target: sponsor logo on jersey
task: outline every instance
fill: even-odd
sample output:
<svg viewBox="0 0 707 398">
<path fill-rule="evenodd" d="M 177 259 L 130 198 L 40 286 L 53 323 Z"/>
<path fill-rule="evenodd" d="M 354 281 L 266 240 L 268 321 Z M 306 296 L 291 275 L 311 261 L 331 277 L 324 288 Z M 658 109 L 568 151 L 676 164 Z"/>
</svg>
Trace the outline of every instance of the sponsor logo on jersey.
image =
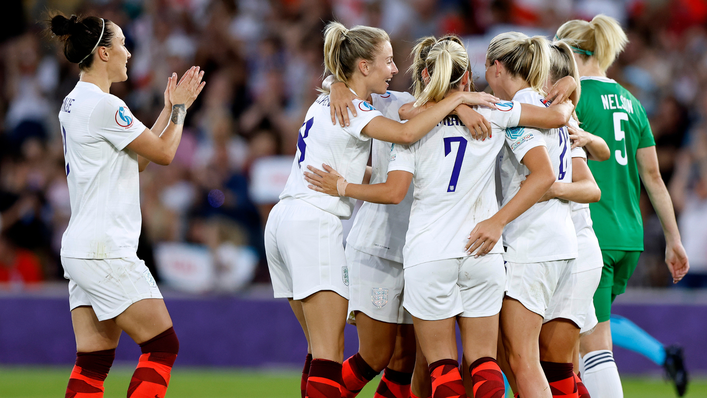
<svg viewBox="0 0 707 398">
<path fill-rule="evenodd" d="M 517 139 L 523 135 L 525 128 L 521 126 L 516 127 L 508 128 L 506 130 L 506 136 L 510 139 L 514 140 Z"/>
<path fill-rule="evenodd" d="M 506 112 L 511 111 L 513 108 L 513 102 L 505 101 L 506 102 L 502 102 L 496 103 L 496 106 L 499 111 Z"/>
<path fill-rule="evenodd" d="M 384 307 L 388 302 L 388 296 L 389 288 L 371 288 L 371 301 L 374 306 L 379 309 Z"/>
<path fill-rule="evenodd" d="M 115 120 L 118 125 L 125 128 L 128 128 L 132 126 L 134 120 L 129 110 L 125 107 L 121 106 L 116 112 L 115 116 Z"/>
<path fill-rule="evenodd" d="M 359 109 L 363 111 L 372 111 L 376 109 L 372 106 L 372 105 L 367 102 L 363 101 L 360 101 L 358 105 Z"/>
</svg>

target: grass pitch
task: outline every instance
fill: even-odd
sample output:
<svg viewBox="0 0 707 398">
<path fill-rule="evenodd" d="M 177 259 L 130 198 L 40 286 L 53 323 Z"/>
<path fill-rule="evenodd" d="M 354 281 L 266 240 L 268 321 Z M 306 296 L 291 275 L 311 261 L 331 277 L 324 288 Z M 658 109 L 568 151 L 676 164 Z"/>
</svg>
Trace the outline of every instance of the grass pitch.
<svg viewBox="0 0 707 398">
<path fill-rule="evenodd" d="M 299 389 L 300 374 L 295 371 L 280 372 L 254 371 L 214 368 L 178 368 L 173 371 L 167 397 L 172 398 L 298 398 L 300 394 Z M 0 398 L 51 398 L 64 396 L 65 390 L 71 367 L 0 367 Z M 622 377 L 625 398 L 668 398 L 676 396 L 672 385 L 662 379 L 647 377 Z M 115 367 L 111 372 L 105 383 L 105 398 L 124 398 L 133 369 L 125 367 Z M 686 397 L 707 397 L 707 378 L 692 379 Z M 362 398 L 371 398 L 379 381 L 375 378 L 358 396 Z"/>
</svg>

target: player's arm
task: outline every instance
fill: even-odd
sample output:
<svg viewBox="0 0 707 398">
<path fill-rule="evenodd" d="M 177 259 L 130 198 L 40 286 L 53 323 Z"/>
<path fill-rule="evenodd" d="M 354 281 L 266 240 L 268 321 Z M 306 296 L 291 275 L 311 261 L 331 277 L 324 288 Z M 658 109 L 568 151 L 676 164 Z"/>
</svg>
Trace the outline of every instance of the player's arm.
<svg viewBox="0 0 707 398">
<path fill-rule="evenodd" d="M 565 126 L 568 122 L 574 109 L 574 105 L 570 101 L 565 101 L 549 107 L 537 106 L 525 103 L 521 104 L 521 115 L 518 125 L 545 129 L 558 128 Z"/>
<path fill-rule="evenodd" d="M 325 90 L 329 90 L 330 100 L 330 112 L 332 120 L 332 124 L 336 125 L 336 120 L 338 119 L 342 127 L 351 125 L 347 109 L 351 111 L 353 117 L 357 117 L 357 112 L 353 103 L 353 101 L 356 97 L 343 82 L 338 81 L 332 74 L 323 81 L 322 88 Z"/>
<path fill-rule="evenodd" d="M 576 107 L 579 100 L 578 90 L 576 90 L 579 84 L 572 76 L 565 76 L 557 81 L 553 86 L 544 100 L 554 103 L 562 103 L 569 99 Z"/>
<path fill-rule="evenodd" d="M 386 182 L 377 184 L 355 184 L 349 183 L 335 170 L 326 164 L 322 166 L 325 170 L 318 169 L 310 165 L 308 168 L 311 172 L 304 172 L 305 180 L 310 184 L 308 188 L 333 196 L 348 197 L 373 203 L 390 204 L 399 204 L 405 197 L 409 188 L 413 175 L 407 171 L 395 170 L 388 173 Z"/>
<path fill-rule="evenodd" d="M 671 199 L 660 173 L 655 145 L 637 149 L 636 157 L 639 174 L 655 211 L 661 223 L 666 242 L 666 263 L 672 275 L 674 284 L 680 281 L 687 273 L 689 269 L 689 262 L 681 240 Z"/>
<path fill-rule="evenodd" d="M 173 85 L 173 81 L 177 79 L 176 73 L 173 73 L 168 79 L 167 86 L 164 92 L 164 107 L 151 129 L 150 132 L 158 136 L 165 130 L 169 122 L 172 110 L 172 105 L 170 101 L 170 90 Z M 143 172 L 151 161 L 142 156 L 138 155 L 139 172 Z M 187 75 L 186 73 L 182 76 L 182 80 Z"/>
<path fill-rule="evenodd" d="M 172 105 L 169 119 L 162 133 L 158 135 L 147 128 L 126 147 L 135 152 L 145 159 L 138 163 L 145 168 L 150 161 L 162 165 L 169 165 L 173 159 L 181 139 L 186 111 L 202 90 L 205 84 L 202 80 L 204 74 L 196 67 L 192 67 L 185 73 L 178 86 L 174 77 L 170 79 L 168 90 L 170 96 L 169 100 Z"/>
<path fill-rule="evenodd" d="M 500 238 L 504 227 L 535 204 L 544 194 L 556 179 L 546 146 L 537 146 L 527 151 L 521 162 L 531 171 L 524 183 L 514 197 L 492 217 L 477 224 L 470 234 L 466 249 L 468 253 L 478 256 L 487 254 L 495 245 Z"/>
<path fill-rule="evenodd" d="M 393 143 L 408 145 L 416 142 L 425 135 L 458 106 L 464 104 L 494 107 L 498 99 L 490 94 L 484 93 L 461 92 L 459 91 L 450 94 L 440 102 L 430 107 L 411 119 L 406 123 L 402 123 L 383 117 L 375 117 L 363 128 L 362 132 L 372 138 Z"/>
<path fill-rule="evenodd" d="M 468 129 L 474 139 L 485 139 L 490 137 L 492 132 L 492 128 L 489 122 L 480 114 L 468 105 L 460 105 L 454 109 L 454 110 L 451 114 L 458 116 L 460 120 Z M 429 101 L 423 105 L 415 108 L 413 102 L 404 105 L 399 109 L 398 113 L 401 120 L 409 120 L 435 104 L 434 102 Z"/>
<path fill-rule="evenodd" d="M 569 124 L 568 126 L 569 136 L 572 143 L 572 149 L 579 147 L 584 147 L 587 151 L 588 159 L 598 161 L 604 161 L 610 159 L 610 150 L 607 144 L 602 138 L 588 132 L 579 127 Z"/>
<path fill-rule="evenodd" d="M 596 182 L 585 160 L 581 157 L 572 157 L 572 183 L 554 182 L 540 200 L 545 201 L 554 198 L 562 199 L 579 203 L 591 203 L 598 202 L 601 197 L 601 191 Z"/>
</svg>

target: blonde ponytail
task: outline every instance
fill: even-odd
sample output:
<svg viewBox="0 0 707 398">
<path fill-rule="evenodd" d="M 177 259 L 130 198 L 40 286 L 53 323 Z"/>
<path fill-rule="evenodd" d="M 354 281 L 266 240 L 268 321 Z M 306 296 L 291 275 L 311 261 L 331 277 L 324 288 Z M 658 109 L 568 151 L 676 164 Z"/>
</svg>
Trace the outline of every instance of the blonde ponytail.
<svg viewBox="0 0 707 398">
<path fill-rule="evenodd" d="M 541 36 L 530 37 L 518 32 L 507 32 L 496 36 L 492 40 L 487 51 L 487 60 L 492 63 L 497 60 L 502 63 L 512 76 L 516 76 L 522 78 L 538 93 L 545 94 L 543 89 L 548 76 L 550 65 L 549 45 L 547 39 Z"/>
<path fill-rule="evenodd" d="M 424 67 L 428 72 L 430 80 L 419 95 L 416 95 L 417 100 L 414 106 L 420 106 L 429 101 L 433 101 L 437 102 L 442 100 L 450 88 L 457 86 L 460 82 L 464 75 L 469 69 L 469 59 L 465 48 L 456 40 L 445 39 L 437 41 L 430 49 L 424 63 Z"/>
<path fill-rule="evenodd" d="M 577 86 L 575 90 L 579 99 L 581 88 L 579 70 L 573 55 L 573 50 L 568 43 L 561 41 L 556 41 L 550 46 L 551 50 L 550 52 L 551 64 L 549 75 L 550 82 L 553 84 L 562 78 L 567 76 L 571 76 L 576 80 Z"/>
<path fill-rule="evenodd" d="M 390 41 L 388 34 L 381 29 L 367 26 L 356 26 L 349 30 L 342 24 L 338 22 L 330 22 L 326 27 L 324 33 L 324 59 L 325 69 L 324 74 L 331 74 L 335 76 L 337 80 L 346 83 L 354 72 L 358 60 L 363 59 L 373 61 L 377 51 L 382 42 L 386 41 Z"/>
<path fill-rule="evenodd" d="M 560 27 L 557 32 L 556 39 L 566 41 L 572 46 L 572 50 L 586 60 L 593 56 L 596 58 L 598 65 L 602 71 L 606 71 L 624 49 L 628 42 L 628 38 L 618 22 L 614 19 L 600 13 L 589 22 L 581 20 L 572 20 L 567 22 Z"/>
</svg>

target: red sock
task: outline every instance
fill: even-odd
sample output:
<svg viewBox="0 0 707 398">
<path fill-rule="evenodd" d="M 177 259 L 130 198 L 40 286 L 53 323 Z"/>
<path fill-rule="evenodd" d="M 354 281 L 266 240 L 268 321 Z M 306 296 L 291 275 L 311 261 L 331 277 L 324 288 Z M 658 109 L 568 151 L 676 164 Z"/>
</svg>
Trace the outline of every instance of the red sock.
<svg viewBox="0 0 707 398">
<path fill-rule="evenodd" d="M 551 391 L 553 398 L 559 397 L 578 398 L 577 387 L 572 363 L 558 363 L 541 361 L 540 363 L 542 367 L 550 386 Z"/>
<path fill-rule="evenodd" d="M 345 361 L 342 366 L 342 377 L 343 381 L 341 390 L 343 398 L 352 398 L 356 397 L 363 387 L 379 373 L 372 369 L 361 356 L 358 352 Z"/>
<path fill-rule="evenodd" d="M 575 380 L 577 385 L 578 397 L 579 398 L 591 398 L 589 393 L 586 387 L 583 383 L 579 375 L 575 374 Z"/>
<path fill-rule="evenodd" d="M 342 375 L 342 365 L 337 362 L 323 359 L 313 359 L 311 363 L 309 375 L 307 383 L 306 394 L 307 398 L 341 398 Z"/>
<path fill-rule="evenodd" d="M 179 342 L 173 328 L 168 329 L 146 342 L 140 344 L 142 354 L 136 369 L 131 379 L 127 395 L 128 398 L 136 398 L 140 397 L 153 398 L 164 398 L 169 383 L 171 370 L 178 353 L 179 347 Z"/>
<path fill-rule="evenodd" d="M 432 383 L 432 398 L 467 398 L 459 370 L 459 366 L 458 362 L 452 359 L 441 359 L 429 365 L 429 369 Z"/>
<path fill-rule="evenodd" d="M 306 398 L 306 386 L 312 360 L 312 354 L 307 354 L 304 366 L 302 371 L 301 382 L 301 398 Z"/>
<path fill-rule="evenodd" d="M 389 368 L 386 368 L 373 398 L 409 398 L 411 395 L 411 387 L 412 373 L 399 372 Z"/>
<path fill-rule="evenodd" d="M 505 398 L 505 386 L 502 372 L 496 360 L 490 357 L 481 357 L 471 364 L 469 370 L 472 378 L 474 398 Z"/>
<path fill-rule="evenodd" d="M 65 398 L 102 398 L 104 391 L 103 384 L 112 365 L 115 355 L 115 349 L 85 353 L 77 352 L 77 358 L 68 383 Z"/>
</svg>

